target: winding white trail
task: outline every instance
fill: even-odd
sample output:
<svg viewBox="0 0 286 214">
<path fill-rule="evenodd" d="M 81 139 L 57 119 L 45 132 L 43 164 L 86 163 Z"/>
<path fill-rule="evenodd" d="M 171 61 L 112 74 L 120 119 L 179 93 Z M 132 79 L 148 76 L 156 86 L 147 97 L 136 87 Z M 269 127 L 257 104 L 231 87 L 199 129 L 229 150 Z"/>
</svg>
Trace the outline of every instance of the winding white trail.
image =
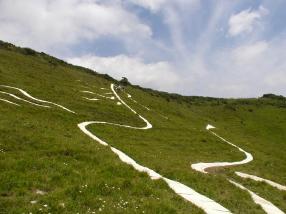
<svg viewBox="0 0 286 214">
<path fill-rule="evenodd" d="M 127 125 L 111 123 L 102 121 L 92 121 L 79 123 L 78 126 L 85 134 L 102 145 L 110 148 L 112 152 L 114 152 L 120 159 L 120 160 L 129 165 L 133 166 L 133 168 L 140 172 L 144 172 L 148 174 L 150 178 L 155 180 L 158 179 L 163 179 L 174 192 L 183 198 L 192 203 L 198 207 L 202 209 L 208 214 L 230 214 L 231 212 L 216 202 L 199 193 L 183 184 L 173 180 L 164 177 L 153 170 L 139 164 L 137 162 L 121 151 L 113 147 L 109 146 L 109 144 L 93 134 L 87 128 L 87 126 L 94 124 L 112 125 L 122 127 L 134 129 L 144 130 L 152 128 L 152 124 L 146 119 L 140 115 L 133 109 L 122 100 L 119 96 L 114 89 L 114 85 L 111 83 L 111 89 L 116 98 L 126 107 L 141 119 L 145 122 L 146 125 L 142 127 L 135 127 Z"/>
<path fill-rule="evenodd" d="M 228 181 L 233 184 L 237 187 L 248 192 L 251 196 L 251 197 L 255 203 L 261 206 L 264 211 L 268 214 L 284 214 L 284 212 L 282 211 L 270 202 L 259 196 L 245 187 L 240 184 L 237 183 L 231 180 Z"/>
<path fill-rule="evenodd" d="M 32 96 L 27 92 L 22 89 L 15 87 L 4 85 L 0 85 L 0 87 L 2 87 L 18 90 L 20 92 L 25 96 L 31 99 L 32 100 L 39 102 L 44 103 L 50 104 L 58 107 L 71 113 L 74 113 L 75 115 L 75 112 L 63 106 L 56 103 L 55 103 L 48 101 L 39 99 Z M 29 102 L 31 104 L 50 108 L 50 106 L 41 105 L 39 104 L 33 103 L 24 99 L 20 98 L 13 94 L 8 93 L 9 95 L 14 97 L 14 98 L 22 100 L 26 102 Z M 7 93 L 6 91 L 5 93 Z"/>
<path fill-rule="evenodd" d="M 135 100 L 134 100 L 130 94 L 125 92 L 125 93 L 129 99 L 133 101 L 135 103 L 139 105 L 149 111 L 152 111 L 150 108 L 139 103 Z M 166 120 L 169 120 L 169 118 L 159 113 L 157 113 L 158 115 Z"/>
<path fill-rule="evenodd" d="M 221 137 L 219 135 L 212 131 L 210 131 L 211 133 L 223 141 L 236 148 L 241 152 L 243 152 L 246 156 L 245 160 L 234 162 L 224 162 L 206 163 L 202 163 L 192 164 L 192 168 L 198 171 L 205 173 L 207 173 L 206 169 L 209 168 L 214 167 L 218 167 L 231 166 L 245 164 L 253 160 L 253 158 L 251 154 L 245 151 L 244 150 Z M 270 202 L 263 198 L 259 196 L 245 187 L 229 179 L 228 180 L 228 181 L 237 187 L 248 192 L 255 203 L 261 206 L 264 211 L 268 214 L 283 214 L 284 212 Z M 274 182 L 255 176 L 244 173 L 238 172 L 234 172 L 239 176 L 245 178 L 249 178 L 258 181 L 263 181 L 281 190 L 281 189 L 285 190 L 285 186 L 283 186 Z M 207 125 L 206 128 L 208 130 L 214 129 L 215 127 L 211 125 Z"/>
<path fill-rule="evenodd" d="M 239 147 L 223 138 L 211 130 L 212 129 L 216 128 L 215 127 L 211 125 L 207 125 L 206 128 L 208 130 L 214 135 L 217 137 L 221 140 L 234 147 L 238 149 L 239 151 L 244 153 L 246 157 L 245 159 L 241 161 L 231 162 L 222 162 L 204 163 L 200 163 L 192 164 L 191 167 L 195 170 L 204 173 L 208 173 L 206 170 L 207 168 L 218 167 L 232 166 L 245 164 L 250 162 L 253 160 L 253 156 L 249 153 L 245 151 Z"/>
<path fill-rule="evenodd" d="M 134 102 L 135 103 L 146 109 L 146 110 L 150 111 L 150 108 L 147 107 L 139 103 L 135 100 L 134 100 L 130 94 L 126 93 L 128 98 Z"/>
<path fill-rule="evenodd" d="M 15 105 L 20 106 L 20 105 L 11 101 L 4 99 L 0 98 L 1 101 L 11 104 Z"/>
<path fill-rule="evenodd" d="M 88 91 L 84 90 L 86 91 L 81 91 L 82 93 L 86 93 L 95 95 L 108 99 L 114 100 L 116 98 L 113 96 L 110 97 L 106 96 L 90 91 Z"/>
<path fill-rule="evenodd" d="M 83 98 L 90 101 L 98 101 L 100 99 L 96 98 L 92 98 L 82 97 Z"/>
<path fill-rule="evenodd" d="M 42 107 L 46 108 L 50 108 L 50 106 L 43 105 L 31 102 L 25 99 L 19 97 L 11 93 L 6 92 L 2 91 L 0 91 L 0 93 L 8 95 L 18 100 L 20 100 L 33 105 Z"/>
<path fill-rule="evenodd" d="M 240 177 L 255 180 L 253 181 L 263 182 L 267 183 L 267 184 L 280 190 L 282 190 L 286 191 L 286 186 L 284 186 L 282 185 L 267 179 L 262 178 L 254 175 L 251 175 L 249 174 L 236 171 L 235 174 L 239 176 Z"/>
</svg>

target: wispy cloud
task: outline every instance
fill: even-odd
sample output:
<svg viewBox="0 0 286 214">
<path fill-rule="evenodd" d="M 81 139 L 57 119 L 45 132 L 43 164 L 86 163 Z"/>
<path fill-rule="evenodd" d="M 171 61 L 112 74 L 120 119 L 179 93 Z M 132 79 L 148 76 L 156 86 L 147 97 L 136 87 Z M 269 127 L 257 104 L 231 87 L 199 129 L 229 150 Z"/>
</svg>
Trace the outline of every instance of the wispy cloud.
<svg viewBox="0 0 286 214">
<path fill-rule="evenodd" d="M 64 58 L 70 62 L 92 68 L 100 72 L 109 74 L 119 79 L 124 75 L 133 83 L 152 88 L 186 94 L 231 97 L 259 96 L 267 92 L 271 92 L 286 95 L 285 81 L 286 77 L 286 25 L 283 21 L 286 17 L 283 10 L 286 6 L 285 1 L 279 0 L 272 2 L 264 0 L 257 2 L 218 0 L 220 1 L 182 0 L 61 0 L 56 1 L 44 0 L 18 0 L 0 1 L 0 39 L 12 42 L 24 46 L 28 46 Z"/>
<path fill-rule="evenodd" d="M 286 47 L 286 42 L 285 38 L 278 38 L 267 42 L 265 41 L 259 41 L 234 48 L 228 48 L 217 51 L 213 56 L 212 69 L 215 74 L 213 79 L 208 81 L 210 85 L 209 89 L 213 91 L 211 95 L 221 94 L 228 97 L 235 97 L 258 96 L 264 93 L 276 93 L 278 94 L 285 93 L 286 67 L 286 63 L 284 59 L 286 56 L 286 52 L 282 50 Z"/>
<path fill-rule="evenodd" d="M 229 24 L 229 28 L 228 32 L 230 36 L 236 36 L 245 33 L 249 33 L 253 31 L 255 27 L 261 20 L 263 16 L 267 15 L 268 11 L 267 9 L 262 6 L 261 6 L 256 10 L 247 9 L 240 12 L 231 16 L 228 23 Z"/>
<path fill-rule="evenodd" d="M 51 52 L 56 52 L 83 41 L 97 40 L 99 37 L 112 36 L 118 39 L 126 40 L 128 38 L 145 39 L 151 37 L 152 31 L 149 26 L 141 22 L 135 15 L 121 7 L 120 5 L 108 3 L 104 4 L 96 1 L 84 0 L 59 0 L 55 1 L 43 0 L 29 0 L 25 1 L 19 0 L 12 0 L 10 1 L 0 1 L 0 19 L 1 39 L 11 41 L 21 45 L 27 46 Z"/>
<path fill-rule="evenodd" d="M 145 63 L 139 58 L 129 57 L 125 55 L 120 55 L 112 57 L 107 57 L 87 56 L 89 55 L 73 58 L 67 59 L 70 63 L 83 66 L 103 73 L 108 70 L 108 73 L 115 78 L 119 80 L 123 77 L 127 77 L 134 84 L 142 84 L 147 87 L 156 88 L 162 90 L 176 91 L 176 85 L 179 84 L 179 78 L 175 72 L 174 68 L 169 63 L 164 61 L 153 63 Z"/>
</svg>

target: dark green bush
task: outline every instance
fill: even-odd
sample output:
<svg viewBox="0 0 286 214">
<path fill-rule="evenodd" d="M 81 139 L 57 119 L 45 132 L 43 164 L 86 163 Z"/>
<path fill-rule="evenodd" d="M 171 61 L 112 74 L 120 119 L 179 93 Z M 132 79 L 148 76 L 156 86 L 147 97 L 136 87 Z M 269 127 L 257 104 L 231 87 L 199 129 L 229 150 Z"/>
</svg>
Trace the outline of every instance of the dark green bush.
<svg viewBox="0 0 286 214">
<path fill-rule="evenodd" d="M 132 85 L 130 83 L 126 77 L 121 77 L 123 78 L 119 81 L 121 85 L 125 86 L 130 85 Z"/>
<path fill-rule="evenodd" d="M 261 97 L 263 98 L 267 98 L 274 99 L 284 100 L 286 98 L 281 95 L 269 94 L 265 94 Z"/>
<path fill-rule="evenodd" d="M 28 55 L 34 56 L 37 55 L 37 52 L 29 48 L 23 48 L 22 50 L 23 54 Z"/>
</svg>

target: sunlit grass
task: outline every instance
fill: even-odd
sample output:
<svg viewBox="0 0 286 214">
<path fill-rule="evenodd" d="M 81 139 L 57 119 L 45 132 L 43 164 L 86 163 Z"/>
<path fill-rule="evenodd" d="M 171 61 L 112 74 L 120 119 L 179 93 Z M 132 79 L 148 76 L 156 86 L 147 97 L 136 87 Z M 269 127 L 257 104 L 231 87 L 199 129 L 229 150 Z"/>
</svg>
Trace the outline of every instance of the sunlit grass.
<svg viewBox="0 0 286 214">
<path fill-rule="evenodd" d="M 19 102 L 20 108 L 0 101 L 0 213 L 36 213 L 40 212 L 65 213 L 203 213 L 200 209 L 173 193 L 163 181 L 152 181 L 146 174 L 137 172 L 131 167 L 122 163 L 109 149 L 100 145 L 85 135 L 78 129 L 77 124 L 84 121 L 104 121 L 135 126 L 144 126 L 143 122 L 125 107 L 116 105 L 116 101 L 101 98 L 97 101 L 89 101 L 82 98 L 81 90 L 91 90 L 98 93 L 103 93 L 100 87 L 109 88 L 111 81 L 104 76 L 94 75 L 81 69 L 57 61 L 47 56 L 22 52 L 17 49 L 9 50 L 0 48 L 0 84 L 15 86 L 24 89 L 36 97 L 63 105 L 76 112 L 75 116 L 57 107 L 46 109 Z M 193 98 L 185 98 L 175 95 L 170 96 L 152 91 L 142 90 L 136 87 L 127 87 L 127 90 L 135 100 L 150 108 L 151 112 L 133 102 L 123 93 L 119 93 L 124 100 L 152 123 L 153 129 L 140 131 L 105 125 L 91 125 L 90 130 L 113 146 L 123 151 L 141 164 L 155 170 L 164 176 L 181 182 L 216 201 L 235 213 L 263 213 L 262 209 L 253 203 L 249 195 L 228 182 L 226 178 L 232 178 L 260 194 L 286 212 L 286 198 L 283 192 L 265 188 L 265 184 L 260 184 L 240 179 L 233 174 L 234 170 L 241 171 L 267 178 L 285 185 L 286 175 L 286 160 L 285 156 L 286 142 L 286 109 L 283 101 L 270 98 L 242 100 L 232 100 Z M 215 174 L 206 175 L 193 171 L 190 166 L 193 162 L 234 161 L 244 159 L 243 154 L 219 140 L 205 130 L 207 123 L 217 126 L 217 133 L 253 154 L 255 161 L 243 166 L 217 170 Z M 37 194 L 37 190 L 43 191 L 45 195 Z M 22 95 L 14 91 L 18 96 Z"/>
</svg>

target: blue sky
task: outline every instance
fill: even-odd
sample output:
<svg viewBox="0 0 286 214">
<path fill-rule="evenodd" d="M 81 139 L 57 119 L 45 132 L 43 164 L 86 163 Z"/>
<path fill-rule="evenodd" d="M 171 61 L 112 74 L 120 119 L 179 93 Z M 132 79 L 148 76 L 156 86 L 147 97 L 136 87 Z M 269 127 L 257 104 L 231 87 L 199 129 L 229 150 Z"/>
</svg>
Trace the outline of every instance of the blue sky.
<svg viewBox="0 0 286 214">
<path fill-rule="evenodd" d="M 197 95 L 223 97 L 258 97 L 265 93 L 273 93 L 286 95 L 286 0 L 280 0 L 271 1 L 267 0 L 248 1 L 244 0 L 235 1 L 221 0 L 90 0 L 0 0 L 0 39 L 21 46 L 27 46 L 59 57 L 71 63 L 91 68 L 101 73 L 107 73 L 119 80 L 122 76 L 127 77 L 132 83 L 151 88 L 188 95 Z"/>
</svg>

